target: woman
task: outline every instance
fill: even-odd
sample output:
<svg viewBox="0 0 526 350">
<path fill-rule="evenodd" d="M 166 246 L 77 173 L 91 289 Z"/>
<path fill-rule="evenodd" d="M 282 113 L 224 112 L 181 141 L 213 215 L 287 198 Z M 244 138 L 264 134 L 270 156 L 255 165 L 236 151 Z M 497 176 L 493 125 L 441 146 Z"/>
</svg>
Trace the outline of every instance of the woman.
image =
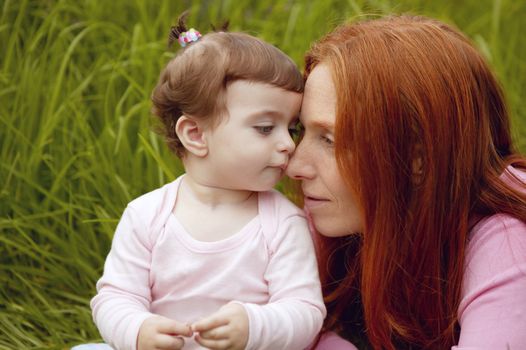
<svg viewBox="0 0 526 350">
<path fill-rule="evenodd" d="M 510 135 L 508 114 L 499 85 L 482 57 L 462 34 L 438 21 L 418 17 L 396 16 L 341 26 L 315 44 L 306 57 L 306 86 L 300 119 L 306 130 L 288 168 L 289 177 L 301 180 L 306 210 L 310 213 L 317 235 L 320 270 L 328 312 L 324 327 L 325 331 L 335 331 L 349 340 L 367 343 L 375 349 L 435 349 L 526 348 L 526 160 L 514 151 Z"/>
</svg>

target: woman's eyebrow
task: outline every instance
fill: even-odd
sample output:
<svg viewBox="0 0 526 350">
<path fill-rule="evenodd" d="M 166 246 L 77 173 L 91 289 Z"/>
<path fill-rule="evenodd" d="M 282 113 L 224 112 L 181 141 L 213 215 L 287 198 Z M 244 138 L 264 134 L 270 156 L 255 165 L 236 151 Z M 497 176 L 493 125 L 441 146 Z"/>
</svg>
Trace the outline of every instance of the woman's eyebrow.
<svg viewBox="0 0 526 350">
<path fill-rule="evenodd" d="M 321 129 L 332 132 L 334 132 L 334 123 L 321 120 L 315 120 L 313 121 L 308 123 L 309 125 L 310 126 L 314 128 Z"/>
</svg>

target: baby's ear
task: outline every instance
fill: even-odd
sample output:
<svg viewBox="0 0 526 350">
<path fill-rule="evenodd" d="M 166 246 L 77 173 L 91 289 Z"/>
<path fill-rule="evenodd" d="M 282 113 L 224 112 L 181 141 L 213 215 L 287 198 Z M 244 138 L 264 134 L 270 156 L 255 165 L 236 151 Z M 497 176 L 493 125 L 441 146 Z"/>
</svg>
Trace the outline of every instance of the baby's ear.
<svg viewBox="0 0 526 350">
<path fill-rule="evenodd" d="M 200 121 L 186 115 L 182 115 L 178 120 L 175 127 L 175 131 L 179 139 L 183 145 L 186 150 L 187 154 L 190 153 L 198 157 L 205 157 L 208 153 L 208 149 L 203 133 L 204 123 L 200 122 Z"/>
</svg>

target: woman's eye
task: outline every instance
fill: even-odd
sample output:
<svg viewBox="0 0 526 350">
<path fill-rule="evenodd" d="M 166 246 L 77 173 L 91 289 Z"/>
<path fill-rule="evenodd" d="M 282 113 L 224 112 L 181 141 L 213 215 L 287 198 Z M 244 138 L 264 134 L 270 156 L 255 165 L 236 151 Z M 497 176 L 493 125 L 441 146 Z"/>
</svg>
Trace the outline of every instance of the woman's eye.
<svg viewBox="0 0 526 350">
<path fill-rule="evenodd" d="M 269 125 L 267 126 L 254 126 L 254 129 L 256 129 L 256 131 L 263 135 L 269 135 L 272 131 L 274 127 L 275 126 Z"/>
<path fill-rule="evenodd" d="M 321 138 L 321 139 L 326 145 L 331 147 L 334 146 L 334 140 L 331 138 L 323 135 L 319 137 Z"/>
</svg>

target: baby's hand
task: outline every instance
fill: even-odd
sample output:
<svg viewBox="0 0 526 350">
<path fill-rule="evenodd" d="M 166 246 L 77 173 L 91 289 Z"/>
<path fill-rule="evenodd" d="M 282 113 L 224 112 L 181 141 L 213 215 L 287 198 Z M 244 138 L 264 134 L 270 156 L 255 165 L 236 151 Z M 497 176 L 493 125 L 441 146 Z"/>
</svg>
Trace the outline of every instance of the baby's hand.
<svg viewBox="0 0 526 350">
<path fill-rule="evenodd" d="M 184 342 L 182 336 L 190 337 L 193 333 L 189 326 L 168 318 L 161 316 L 152 316 L 145 320 L 140 327 L 137 342 L 137 350 L 166 349 L 173 350 L 182 349 Z"/>
<path fill-rule="evenodd" d="M 195 336 L 195 340 L 201 345 L 210 349 L 219 350 L 227 349 L 231 350 L 244 349 L 248 340 L 248 317 L 246 311 L 241 305 L 235 303 L 231 303 L 222 307 L 212 315 L 194 323 L 191 327 L 192 331 L 200 333 Z"/>
</svg>

